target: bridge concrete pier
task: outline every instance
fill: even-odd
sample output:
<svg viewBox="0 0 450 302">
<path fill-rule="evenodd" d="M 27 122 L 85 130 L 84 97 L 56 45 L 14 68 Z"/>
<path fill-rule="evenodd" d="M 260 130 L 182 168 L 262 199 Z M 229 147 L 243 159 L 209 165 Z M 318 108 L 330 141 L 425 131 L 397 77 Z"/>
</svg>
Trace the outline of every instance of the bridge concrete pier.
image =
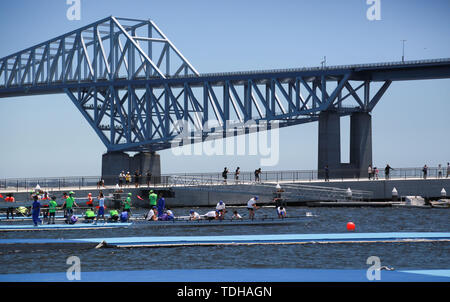
<svg viewBox="0 0 450 302">
<path fill-rule="evenodd" d="M 160 183 L 161 174 L 160 155 L 155 152 L 140 152 L 131 157 L 130 158 L 130 169 L 132 174 L 137 170 L 141 176 L 141 184 L 146 182 L 146 175 L 148 171 L 152 174 L 151 183 L 155 184 L 156 183 Z"/>
<path fill-rule="evenodd" d="M 319 115 L 318 162 L 319 178 L 325 178 L 325 167 L 328 166 L 330 178 L 368 177 L 368 167 L 372 162 L 372 138 L 371 115 L 365 112 L 357 112 L 352 114 L 350 118 L 350 163 L 341 163 L 340 118 L 339 112 L 331 111 L 324 111 Z"/>
<path fill-rule="evenodd" d="M 146 176 L 147 172 L 150 172 L 152 176 L 151 183 L 155 184 L 160 182 L 161 172 L 160 155 L 155 152 L 141 152 L 137 153 L 133 156 L 131 156 L 127 153 L 118 151 L 110 151 L 102 155 L 102 178 L 105 182 L 106 185 L 114 185 L 118 183 L 118 176 L 123 170 L 125 173 L 130 172 L 134 181 L 134 174 L 137 170 L 141 176 L 140 183 L 146 183 Z"/>
<path fill-rule="evenodd" d="M 364 177 L 368 177 L 368 168 L 371 163 L 372 165 L 372 139 L 371 114 L 364 112 L 356 112 L 351 115 L 350 120 L 350 162 L 355 172 L 354 176 Z"/>
</svg>

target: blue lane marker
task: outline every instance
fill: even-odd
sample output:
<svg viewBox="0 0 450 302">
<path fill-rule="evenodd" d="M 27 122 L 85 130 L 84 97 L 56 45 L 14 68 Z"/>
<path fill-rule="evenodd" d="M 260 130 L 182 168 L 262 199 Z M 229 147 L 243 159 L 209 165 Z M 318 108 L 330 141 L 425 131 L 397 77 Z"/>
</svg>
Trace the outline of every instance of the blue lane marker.
<svg viewBox="0 0 450 302">
<path fill-rule="evenodd" d="M 121 282 L 125 281 L 130 282 L 450 282 L 450 270 L 445 270 L 381 271 L 381 280 L 369 281 L 366 276 L 366 270 L 340 269 L 269 269 L 202 269 L 180 270 L 157 270 L 135 271 L 114 271 L 92 272 L 81 272 L 81 282 Z M 0 282 L 74 282 L 67 279 L 66 273 L 35 273 L 33 274 L 18 274 L 0 275 Z"/>
<path fill-rule="evenodd" d="M 86 238 L 59 240 L 47 239 L 27 239 L 27 243 L 43 244 L 48 243 L 99 243 L 103 241 L 112 246 L 135 245 L 164 245 L 187 244 L 214 244 L 237 243 L 293 243 L 297 242 L 301 243 L 314 242 L 355 242 L 366 241 L 413 240 L 450 240 L 450 233 L 427 232 L 421 233 L 414 232 L 408 233 L 347 233 L 325 234 L 287 234 L 265 235 L 240 235 L 218 236 L 171 236 L 149 237 L 124 237 L 102 238 Z M 0 239 L 0 244 L 19 244 L 24 243 L 22 239 Z"/>
</svg>

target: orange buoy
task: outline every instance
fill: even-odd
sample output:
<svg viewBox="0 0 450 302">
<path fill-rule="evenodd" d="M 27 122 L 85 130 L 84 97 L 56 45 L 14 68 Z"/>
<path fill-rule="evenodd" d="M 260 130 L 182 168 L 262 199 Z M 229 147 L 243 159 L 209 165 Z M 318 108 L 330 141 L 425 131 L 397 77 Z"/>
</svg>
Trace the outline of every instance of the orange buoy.
<svg viewBox="0 0 450 302">
<path fill-rule="evenodd" d="M 348 222 L 347 225 L 347 230 L 350 231 L 354 231 L 355 229 L 355 224 L 352 222 Z"/>
</svg>

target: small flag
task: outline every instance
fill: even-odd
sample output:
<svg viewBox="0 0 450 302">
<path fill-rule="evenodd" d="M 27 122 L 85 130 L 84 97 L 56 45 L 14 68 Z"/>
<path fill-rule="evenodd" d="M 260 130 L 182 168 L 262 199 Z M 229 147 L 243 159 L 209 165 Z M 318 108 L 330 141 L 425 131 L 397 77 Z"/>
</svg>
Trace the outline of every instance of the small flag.
<svg viewBox="0 0 450 302">
<path fill-rule="evenodd" d="M 141 196 L 137 195 L 137 198 L 141 200 L 143 200 L 143 198 Z"/>
</svg>

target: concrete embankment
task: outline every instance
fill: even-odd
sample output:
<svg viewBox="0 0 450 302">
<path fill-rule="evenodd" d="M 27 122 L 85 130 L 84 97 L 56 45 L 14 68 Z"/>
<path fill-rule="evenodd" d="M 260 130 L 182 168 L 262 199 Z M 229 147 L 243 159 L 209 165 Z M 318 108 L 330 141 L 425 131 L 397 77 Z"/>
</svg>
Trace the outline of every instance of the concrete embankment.
<svg viewBox="0 0 450 302">
<path fill-rule="evenodd" d="M 248 199 L 255 195 L 259 196 L 258 202 L 262 204 L 271 202 L 276 183 L 273 183 L 273 190 L 271 186 L 239 185 L 232 184 L 224 185 L 202 186 L 184 186 L 162 187 L 155 186 L 150 188 L 144 187 L 137 188 L 131 187 L 123 189 L 124 193 L 132 192 L 133 207 L 148 207 L 148 193 L 151 188 L 158 193 L 163 192 L 168 207 L 211 207 L 216 205 L 219 200 L 223 200 L 228 205 L 246 205 Z M 428 198 L 435 199 L 439 198 L 443 188 L 450 194 L 450 178 L 442 178 L 440 179 L 403 179 L 381 180 L 362 180 L 334 181 L 326 182 L 322 181 L 306 182 L 299 182 L 302 184 L 326 187 L 332 187 L 344 189 L 360 190 L 369 191 L 373 193 L 370 201 L 387 201 L 392 200 L 392 192 L 395 187 L 399 196 L 422 196 Z M 64 192 L 75 191 L 77 198 L 86 198 L 88 193 L 92 193 L 93 197 L 97 196 L 99 189 L 95 188 L 67 188 L 63 190 L 49 190 L 51 195 L 56 195 L 59 200 Z M 3 190 L 1 194 L 13 193 L 17 201 L 31 201 L 30 197 L 28 192 L 18 192 Z M 114 186 L 101 189 L 105 195 L 112 195 L 115 190 Z M 114 202 L 108 198 L 106 205 L 110 207 L 114 206 Z M 85 200 L 79 199 L 81 205 L 85 205 Z M 292 183 L 287 181 L 285 182 L 280 182 L 280 185 Z M 139 194 L 144 200 L 137 198 Z M 305 199 L 301 201 L 309 201 Z"/>
</svg>

